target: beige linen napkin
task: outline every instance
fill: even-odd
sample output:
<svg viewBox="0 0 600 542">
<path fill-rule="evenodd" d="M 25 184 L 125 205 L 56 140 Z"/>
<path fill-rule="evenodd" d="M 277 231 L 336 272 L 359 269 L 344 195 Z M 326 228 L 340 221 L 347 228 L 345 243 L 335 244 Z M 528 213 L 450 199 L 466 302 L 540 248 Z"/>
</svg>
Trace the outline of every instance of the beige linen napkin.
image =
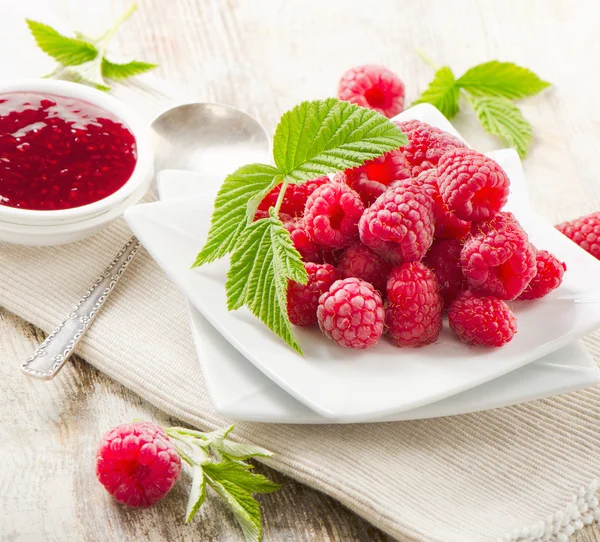
<svg viewBox="0 0 600 542">
<path fill-rule="evenodd" d="M 534 540 L 553 533 L 567 534 L 600 517 L 594 481 L 600 470 L 600 388 L 592 389 L 514 407 L 456 417 L 419 421 L 357 425 L 305 426 L 237 423 L 236 435 L 276 452 L 269 465 L 335 498 L 383 530 L 401 540 L 460 542 L 498 540 Z M 88 362 L 170 414 L 200 428 L 214 428 L 231 422 L 214 411 L 205 387 L 190 334 L 184 299 L 145 251 L 141 252 L 96 320 L 78 351 Z M 0 244 L 0 305 L 49 332 L 100 273 L 131 234 L 121 220 L 93 238 L 63 247 L 27 248 Z M 138 92 L 135 102 L 147 113 L 157 110 L 158 103 Z M 600 333 L 587 337 L 586 346 L 600 360 Z M 131 103 L 134 92 L 121 90 L 122 97 Z"/>
</svg>

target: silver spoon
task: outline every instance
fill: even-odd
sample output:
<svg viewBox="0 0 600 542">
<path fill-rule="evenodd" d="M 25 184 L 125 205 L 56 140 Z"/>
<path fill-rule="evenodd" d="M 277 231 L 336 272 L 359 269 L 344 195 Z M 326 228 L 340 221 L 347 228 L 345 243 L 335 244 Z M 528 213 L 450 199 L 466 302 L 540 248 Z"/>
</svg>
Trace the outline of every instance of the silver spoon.
<svg viewBox="0 0 600 542">
<path fill-rule="evenodd" d="M 268 160 L 269 140 L 264 128 L 252 117 L 241 110 L 226 105 L 203 103 L 191 103 L 173 107 L 162 113 L 151 124 L 154 142 L 156 171 L 167 169 L 184 169 L 225 176 L 242 165 L 253 162 L 264 162 Z M 70 356 L 141 246 L 137 238 L 132 237 L 68 315 L 21 366 L 22 372 L 31 377 L 46 380 L 54 378 Z"/>
</svg>

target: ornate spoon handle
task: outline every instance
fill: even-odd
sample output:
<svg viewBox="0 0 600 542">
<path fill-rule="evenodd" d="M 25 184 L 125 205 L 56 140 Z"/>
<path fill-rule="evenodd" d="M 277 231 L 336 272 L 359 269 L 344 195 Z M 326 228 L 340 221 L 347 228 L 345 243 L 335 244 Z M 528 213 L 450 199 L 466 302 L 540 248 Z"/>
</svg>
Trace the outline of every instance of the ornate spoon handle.
<svg viewBox="0 0 600 542">
<path fill-rule="evenodd" d="M 107 268 L 80 300 L 77 305 L 62 322 L 21 366 L 22 372 L 29 376 L 44 380 L 51 380 L 59 371 L 73 352 L 77 344 L 84 335 L 95 317 L 141 246 L 136 237 L 132 237 L 116 256 Z"/>
</svg>

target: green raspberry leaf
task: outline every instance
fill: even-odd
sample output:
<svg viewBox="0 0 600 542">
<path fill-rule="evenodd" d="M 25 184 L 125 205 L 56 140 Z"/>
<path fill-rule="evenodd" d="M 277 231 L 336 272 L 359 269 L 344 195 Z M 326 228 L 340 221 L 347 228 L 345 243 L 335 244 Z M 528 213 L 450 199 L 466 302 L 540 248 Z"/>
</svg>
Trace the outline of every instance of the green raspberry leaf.
<svg viewBox="0 0 600 542">
<path fill-rule="evenodd" d="M 186 512 L 186 523 L 189 523 L 203 504 L 206 498 L 206 478 L 202 467 L 197 464 L 193 466 L 192 484 L 188 500 Z"/>
<path fill-rule="evenodd" d="M 281 485 L 271 481 L 263 475 L 251 473 L 252 466 L 247 464 L 226 460 L 216 463 L 207 463 L 203 466 L 205 474 L 214 480 L 221 482 L 227 481 L 250 493 L 271 493 L 281 489 Z"/>
<path fill-rule="evenodd" d="M 515 104 L 507 98 L 501 97 L 477 97 L 469 96 L 469 100 L 472 105 L 480 123 L 489 133 L 499 137 L 509 145 L 516 149 L 521 158 L 525 157 L 530 144 L 533 138 L 533 134 L 531 125 L 523 116 L 521 112 Z"/>
<path fill-rule="evenodd" d="M 457 84 L 475 96 L 488 96 L 503 97 L 511 99 L 516 99 L 533 96 L 551 85 L 551 84 L 541 79 L 534 73 L 528 69 L 509 62 L 490 61 L 476 66 L 468 70 L 458 79 Z"/>
<path fill-rule="evenodd" d="M 192 267 L 198 267 L 222 257 L 232 251 L 248 223 L 247 214 L 247 204 L 250 199 L 266 194 L 276 184 L 277 169 L 269 165 L 257 164 L 250 164 L 241 167 L 225 179 L 216 197 L 215 206 L 211 220 L 211 225 L 206 243 L 198 255 L 196 260 Z"/>
<path fill-rule="evenodd" d="M 208 482 L 211 487 L 221 498 L 233 513 L 236 520 L 240 526 L 244 535 L 246 542 L 259 542 L 262 537 L 262 520 L 260 507 L 258 502 L 247 492 L 236 485 L 228 481 L 218 481 L 208 477 Z"/>
<path fill-rule="evenodd" d="M 407 138 L 395 124 L 377 112 L 334 98 L 303 102 L 283 115 L 276 129 L 273 144 L 274 161 L 285 180 L 292 182 L 302 182 L 327 174 L 362 165 L 366 161 L 372 159 L 397 148 L 407 143 Z"/>
<path fill-rule="evenodd" d="M 47 54 L 52 57 L 64 66 L 77 66 L 93 60 L 98 55 L 98 51 L 94 45 L 81 39 L 70 38 L 63 35 L 48 25 L 28 19 L 25 20 L 38 46 Z"/>
<path fill-rule="evenodd" d="M 69 66 L 64 70 L 63 75 L 75 82 L 84 83 L 93 86 L 100 90 L 107 91 L 111 89 L 106 83 L 102 75 L 101 68 L 101 63 L 98 58 L 93 60 L 76 66 Z"/>
<path fill-rule="evenodd" d="M 413 104 L 424 103 L 429 103 L 435 106 L 446 118 L 451 119 L 459 112 L 459 95 L 460 89 L 457 85 L 454 75 L 450 68 L 445 66 L 437 70 L 429 86 Z"/>
<path fill-rule="evenodd" d="M 101 67 L 102 75 L 108 79 L 121 80 L 147 72 L 156 68 L 158 65 L 140 61 L 133 61 L 126 63 L 115 63 L 110 61 L 106 58 L 103 58 Z"/>
<path fill-rule="evenodd" d="M 286 298 L 288 279 L 305 284 L 307 280 L 307 274 L 299 254 L 293 245 L 289 233 L 271 209 L 271 217 L 251 223 L 242 231 L 231 258 L 231 266 L 226 279 L 227 306 L 229 310 L 234 310 L 246 305 L 250 311 L 295 350 L 302 355 L 302 349 L 294 337 L 287 312 L 287 302 Z"/>
<path fill-rule="evenodd" d="M 255 445 L 235 442 L 228 439 L 224 439 L 222 446 L 220 450 L 225 457 L 240 460 L 247 459 L 253 457 L 270 457 L 274 454 L 266 449 Z"/>
</svg>

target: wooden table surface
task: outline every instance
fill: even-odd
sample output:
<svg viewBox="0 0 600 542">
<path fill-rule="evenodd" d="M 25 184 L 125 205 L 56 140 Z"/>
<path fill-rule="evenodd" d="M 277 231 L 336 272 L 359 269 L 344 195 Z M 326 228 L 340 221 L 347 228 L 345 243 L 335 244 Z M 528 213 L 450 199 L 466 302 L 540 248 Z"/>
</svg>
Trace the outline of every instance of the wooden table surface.
<svg viewBox="0 0 600 542">
<path fill-rule="evenodd" d="M 495 58 L 523 63 L 557 85 L 552 92 L 524 103 L 523 110 L 532 122 L 538 140 L 524 168 L 536 188 L 543 187 L 543 175 L 578 175 L 583 182 L 595 182 L 600 159 L 595 158 L 596 170 L 586 160 L 599 141 L 598 116 L 591 115 L 586 103 L 596 103 L 598 77 L 593 71 L 600 53 L 595 2 L 580 2 L 576 11 L 568 0 L 498 2 L 470 0 L 447 2 L 419 1 L 276 0 L 270 1 L 217 0 L 142 0 L 139 12 L 124 26 L 114 43 L 122 51 L 161 64 L 159 73 L 199 100 L 231 103 L 251 112 L 272 130 L 282 112 L 301 100 L 334 94 L 339 75 L 349 66 L 369 62 L 383 63 L 400 74 L 406 83 L 408 100 L 414 99 L 433 74 L 413 52 L 419 45 L 441 64 L 446 62 L 459 72 L 476 63 Z M 159 506 L 143 511 L 129 510 L 115 504 L 98 506 L 101 489 L 94 476 L 95 435 L 126 420 L 141 418 L 164 424 L 178 423 L 75 357 L 53 382 L 33 384 L 20 374 L 17 367 L 44 335 L 27 323 L 0 308 L 0 541 L 128 540 L 240 540 L 241 535 L 228 512 L 211 498 L 190 526 L 183 523 L 187 488 L 180 483 Z M 281 492 L 260 497 L 264 512 L 265 540 L 303 540 L 378 541 L 391 540 L 333 500 L 264 467 L 258 469 L 285 485 Z M 0 0 L 0 58 L 7 77 L 38 76 L 53 66 L 34 46 L 22 21 L 25 16 L 77 30 L 98 29 L 127 6 L 127 0 L 85 2 L 80 0 Z M 460 130 L 483 151 L 500 145 L 478 129 L 469 113 L 456 119 Z M 600 541 L 600 529 L 594 524 L 572 538 L 580 542 Z M 561 194 L 535 190 L 533 201 L 560 200 Z"/>
</svg>

